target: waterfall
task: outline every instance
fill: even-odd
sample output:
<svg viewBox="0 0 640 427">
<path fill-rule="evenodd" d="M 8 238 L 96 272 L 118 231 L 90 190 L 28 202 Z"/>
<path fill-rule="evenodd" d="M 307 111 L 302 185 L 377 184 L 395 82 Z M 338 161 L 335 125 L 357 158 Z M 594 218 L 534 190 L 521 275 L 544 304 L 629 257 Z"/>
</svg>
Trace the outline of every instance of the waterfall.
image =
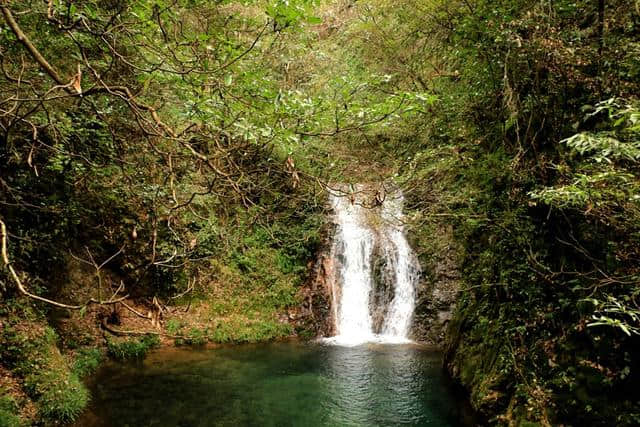
<svg viewBox="0 0 640 427">
<path fill-rule="evenodd" d="M 351 196 L 332 196 L 331 201 L 336 227 L 331 253 L 334 266 L 331 281 L 333 301 L 333 315 L 337 335 L 328 339 L 328 342 L 343 345 L 356 345 L 368 342 L 397 343 L 410 342 L 408 337 L 411 320 L 415 303 L 416 285 L 420 272 L 419 264 L 407 241 L 402 222 L 403 198 L 400 191 L 389 192 L 385 197 L 367 197 L 368 192 L 365 186 L 357 186 Z"/>
</svg>

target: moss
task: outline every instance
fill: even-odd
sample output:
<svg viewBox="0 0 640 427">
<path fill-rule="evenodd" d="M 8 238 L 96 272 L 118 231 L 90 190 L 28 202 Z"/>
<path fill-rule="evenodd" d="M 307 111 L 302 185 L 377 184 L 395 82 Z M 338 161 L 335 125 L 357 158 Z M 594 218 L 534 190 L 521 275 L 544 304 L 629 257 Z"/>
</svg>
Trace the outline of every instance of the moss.
<svg viewBox="0 0 640 427">
<path fill-rule="evenodd" d="M 22 421 L 18 415 L 19 407 L 18 405 L 11 396 L 5 394 L 4 390 L 0 389 L 0 427 L 19 427 L 23 425 Z"/>
<path fill-rule="evenodd" d="M 296 326 L 295 332 L 298 337 L 304 340 L 309 340 L 313 339 L 316 335 L 316 333 L 315 328 L 312 326 L 314 325 L 307 324 L 297 327 Z"/>
</svg>

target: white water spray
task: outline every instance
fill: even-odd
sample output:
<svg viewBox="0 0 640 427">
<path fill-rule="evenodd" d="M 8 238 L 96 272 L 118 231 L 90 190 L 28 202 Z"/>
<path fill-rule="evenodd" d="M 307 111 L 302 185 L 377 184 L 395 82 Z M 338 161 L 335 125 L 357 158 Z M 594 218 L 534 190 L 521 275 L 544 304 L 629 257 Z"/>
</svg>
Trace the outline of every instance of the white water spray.
<svg viewBox="0 0 640 427">
<path fill-rule="evenodd" d="M 356 345 L 368 342 L 397 343 L 409 343 L 408 334 L 415 303 L 416 285 L 420 271 L 419 264 L 407 241 L 402 223 L 403 198 L 400 191 L 387 195 L 381 206 L 369 207 L 367 201 L 359 196 L 332 196 L 331 201 L 335 214 L 336 229 L 331 254 L 335 265 L 332 280 L 334 318 L 337 335 L 326 341 L 341 345 Z M 356 193 L 364 192 L 362 187 L 358 186 Z"/>
</svg>

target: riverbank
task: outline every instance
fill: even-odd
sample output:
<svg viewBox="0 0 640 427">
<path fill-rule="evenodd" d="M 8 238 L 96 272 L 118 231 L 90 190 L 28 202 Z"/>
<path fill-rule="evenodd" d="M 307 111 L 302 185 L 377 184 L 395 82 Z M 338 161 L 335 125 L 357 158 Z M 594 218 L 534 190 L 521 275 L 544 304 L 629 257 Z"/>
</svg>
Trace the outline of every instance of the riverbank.
<svg viewBox="0 0 640 427">
<path fill-rule="evenodd" d="M 306 269 L 292 269 L 292 265 L 278 266 L 271 252 L 254 244 L 244 255 L 244 262 L 253 262 L 240 270 L 236 262 L 223 267 L 217 262 L 212 262 L 212 268 L 181 295 L 162 298 L 127 298 L 110 305 L 91 304 L 82 310 L 58 309 L 20 297 L 5 300 L 0 308 L 0 421 L 10 426 L 63 422 L 74 420 L 90 399 L 89 392 L 80 381 L 106 360 L 142 360 L 151 349 L 173 347 L 215 348 L 225 343 L 245 343 L 278 340 L 296 336 L 314 336 L 313 324 L 301 315 L 304 296 L 309 294 L 304 285 L 308 274 Z M 67 282 L 60 286 L 62 298 L 72 301 L 83 301 L 95 293 L 94 276 L 82 265 L 70 259 L 66 269 Z M 117 276 L 115 272 L 105 269 L 100 272 L 102 281 L 112 282 Z M 251 254 L 259 249 L 261 258 Z"/>
</svg>

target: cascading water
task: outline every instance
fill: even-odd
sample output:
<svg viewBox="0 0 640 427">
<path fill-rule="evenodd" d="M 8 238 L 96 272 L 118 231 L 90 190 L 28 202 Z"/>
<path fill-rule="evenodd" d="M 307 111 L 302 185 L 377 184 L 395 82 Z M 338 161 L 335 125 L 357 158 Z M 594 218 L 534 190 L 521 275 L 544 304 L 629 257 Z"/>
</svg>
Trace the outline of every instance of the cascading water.
<svg viewBox="0 0 640 427">
<path fill-rule="evenodd" d="M 370 206 L 359 194 L 367 194 L 365 186 L 358 186 L 351 196 L 332 196 L 331 201 L 335 214 L 336 229 L 331 254 L 334 264 L 332 282 L 334 319 L 337 335 L 326 341 L 342 345 L 356 345 L 368 342 L 397 343 L 409 342 L 408 335 L 415 303 L 416 285 L 420 271 L 418 262 L 406 239 L 402 222 L 403 197 L 399 191 L 393 192 Z"/>
</svg>

